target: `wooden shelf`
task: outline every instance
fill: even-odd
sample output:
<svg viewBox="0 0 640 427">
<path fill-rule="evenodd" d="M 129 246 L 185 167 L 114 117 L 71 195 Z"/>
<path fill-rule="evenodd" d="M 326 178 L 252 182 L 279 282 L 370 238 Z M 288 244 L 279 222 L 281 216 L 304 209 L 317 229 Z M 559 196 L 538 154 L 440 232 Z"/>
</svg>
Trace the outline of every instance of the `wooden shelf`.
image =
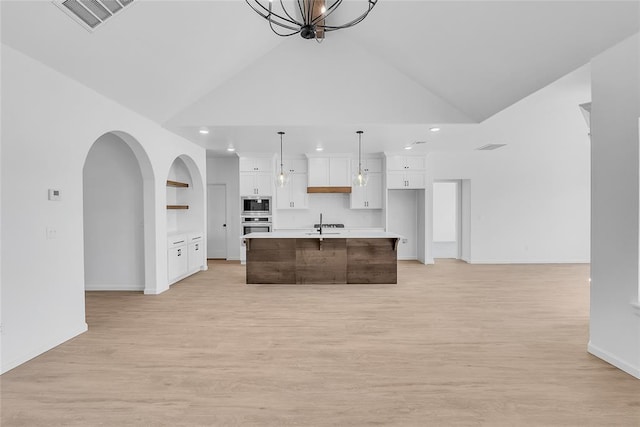
<svg viewBox="0 0 640 427">
<path fill-rule="evenodd" d="M 322 186 L 320 187 L 307 187 L 307 193 L 351 193 L 353 188 L 349 187 L 323 186 Z"/>
<path fill-rule="evenodd" d="M 189 187 L 189 184 L 187 183 L 180 182 L 176 181 L 168 180 L 166 182 L 166 186 L 171 187 L 180 187 L 184 188 Z"/>
<path fill-rule="evenodd" d="M 189 209 L 189 206 L 187 205 L 167 205 L 167 209 L 174 210 L 184 210 Z"/>
</svg>

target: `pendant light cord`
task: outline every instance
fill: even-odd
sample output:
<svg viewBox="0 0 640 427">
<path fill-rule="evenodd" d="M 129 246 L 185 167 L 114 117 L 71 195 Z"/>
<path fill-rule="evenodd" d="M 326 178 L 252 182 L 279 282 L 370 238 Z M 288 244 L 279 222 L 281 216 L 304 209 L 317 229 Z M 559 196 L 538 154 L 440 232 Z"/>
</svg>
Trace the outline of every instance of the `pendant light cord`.
<svg viewBox="0 0 640 427">
<path fill-rule="evenodd" d="M 283 138 L 284 132 L 280 131 L 282 132 L 277 132 L 280 134 L 281 144 L 280 143 L 281 147 L 280 153 L 281 155 L 280 159 L 281 159 L 280 163 L 281 169 L 281 175 L 283 175 Z"/>
</svg>

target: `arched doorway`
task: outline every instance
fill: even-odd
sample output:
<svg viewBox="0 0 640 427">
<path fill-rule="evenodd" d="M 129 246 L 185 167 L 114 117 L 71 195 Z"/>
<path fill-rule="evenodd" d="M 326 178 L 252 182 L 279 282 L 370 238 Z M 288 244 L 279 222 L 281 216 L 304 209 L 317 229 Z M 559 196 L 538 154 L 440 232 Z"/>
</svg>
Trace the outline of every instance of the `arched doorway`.
<svg viewBox="0 0 640 427">
<path fill-rule="evenodd" d="M 153 212 L 154 190 L 151 165 L 143 148 L 132 136 L 122 132 L 115 131 L 106 133 L 96 140 L 87 154 L 83 171 L 84 268 L 85 270 L 85 290 L 112 290 L 145 291 L 150 288 L 155 290 L 155 221 Z"/>
</svg>

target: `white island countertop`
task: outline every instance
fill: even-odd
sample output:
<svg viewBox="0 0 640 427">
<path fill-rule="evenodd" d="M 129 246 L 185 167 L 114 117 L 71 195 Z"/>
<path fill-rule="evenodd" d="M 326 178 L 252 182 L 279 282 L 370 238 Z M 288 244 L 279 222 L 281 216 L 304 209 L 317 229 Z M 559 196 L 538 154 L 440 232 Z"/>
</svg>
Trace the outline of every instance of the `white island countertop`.
<svg viewBox="0 0 640 427">
<path fill-rule="evenodd" d="M 281 231 L 249 233 L 243 236 L 243 238 L 294 238 L 292 239 L 301 238 L 339 238 L 344 239 L 355 238 L 359 239 L 380 238 L 395 238 L 399 239 L 404 237 L 398 234 L 382 231 L 354 230 L 344 231 L 333 231 L 336 229 L 330 229 L 320 234 L 317 232 L 285 230 Z"/>
</svg>

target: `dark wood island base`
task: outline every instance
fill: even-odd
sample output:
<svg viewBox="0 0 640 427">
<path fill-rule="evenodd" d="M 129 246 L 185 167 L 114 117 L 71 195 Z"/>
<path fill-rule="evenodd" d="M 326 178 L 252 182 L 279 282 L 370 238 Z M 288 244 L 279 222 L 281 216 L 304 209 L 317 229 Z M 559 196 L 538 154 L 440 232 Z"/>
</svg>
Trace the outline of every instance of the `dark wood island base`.
<svg viewBox="0 0 640 427">
<path fill-rule="evenodd" d="M 246 284 L 397 284 L 397 248 L 398 238 L 317 238 L 246 238 Z"/>
</svg>

